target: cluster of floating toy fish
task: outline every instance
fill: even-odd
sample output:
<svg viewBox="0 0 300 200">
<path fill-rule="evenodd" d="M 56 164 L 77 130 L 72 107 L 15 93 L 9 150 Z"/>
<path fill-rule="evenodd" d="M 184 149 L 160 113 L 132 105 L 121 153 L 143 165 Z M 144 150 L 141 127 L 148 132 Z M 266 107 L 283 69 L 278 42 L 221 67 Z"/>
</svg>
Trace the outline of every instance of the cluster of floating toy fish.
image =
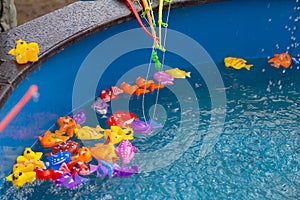
<svg viewBox="0 0 300 200">
<path fill-rule="evenodd" d="M 297 65 L 300 63 L 300 57 L 292 57 L 287 53 L 282 53 L 280 54 L 274 54 L 274 57 L 268 60 L 268 63 L 270 63 L 270 65 L 276 68 L 284 67 L 285 68 L 289 68 L 293 62 L 296 66 Z M 224 60 L 224 63 L 226 67 L 231 67 L 238 70 L 244 68 L 248 70 L 254 65 L 250 64 L 247 64 L 247 61 L 241 58 L 230 57 L 226 57 Z"/>
<path fill-rule="evenodd" d="M 97 176 L 120 177 L 126 177 L 138 173 L 138 166 L 127 166 L 133 158 L 137 149 L 130 141 L 134 139 L 134 133 L 149 134 L 156 129 L 162 128 L 162 125 L 151 119 L 146 122 L 139 120 L 137 116 L 130 112 L 126 111 L 115 111 L 107 120 L 108 129 L 104 129 L 98 125 L 94 128 L 89 126 L 82 126 L 86 120 L 85 111 L 81 110 L 69 116 L 60 117 L 56 122 L 58 128 L 52 132 L 49 130 L 45 132 L 43 136 L 39 136 L 38 140 L 45 150 L 51 152 L 44 154 L 41 152 L 35 152 L 29 148 L 25 149 L 23 155 L 18 157 L 10 175 L 6 177 L 6 181 L 12 181 L 13 185 L 18 187 L 37 179 L 44 180 L 51 180 L 57 185 L 71 189 L 89 180 L 87 176 L 95 172 Z M 160 83 L 155 83 L 154 80 L 146 80 L 140 77 L 137 78 L 134 85 L 123 82 L 120 87 L 113 86 L 108 90 L 102 90 L 99 96 L 91 106 L 97 114 L 103 115 L 107 113 L 110 101 L 117 99 L 120 94 L 124 93 L 138 96 L 149 92 L 159 88 L 163 88 L 166 85 L 172 85 L 175 78 L 181 78 L 190 77 L 190 72 L 186 72 L 177 68 L 168 70 L 157 72 L 152 77 Z M 90 140 L 99 142 L 90 147 L 80 146 L 77 141 Z M 122 165 L 116 164 L 120 161 Z M 94 164 L 89 162 L 94 160 Z"/>
</svg>

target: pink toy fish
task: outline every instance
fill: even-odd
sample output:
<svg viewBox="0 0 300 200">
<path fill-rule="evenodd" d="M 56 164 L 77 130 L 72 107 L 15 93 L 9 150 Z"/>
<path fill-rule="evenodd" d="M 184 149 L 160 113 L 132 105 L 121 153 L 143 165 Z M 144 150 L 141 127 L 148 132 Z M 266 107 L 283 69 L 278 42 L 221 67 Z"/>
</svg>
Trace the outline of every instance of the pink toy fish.
<svg viewBox="0 0 300 200">
<path fill-rule="evenodd" d="M 122 140 L 119 145 L 115 150 L 116 152 L 122 159 L 123 164 L 129 164 L 131 160 L 132 159 L 133 159 L 135 151 L 136 151 L 136 147 L 134 146 L 132 146 L 131 142 L 128 140 Z"/>
</svg>

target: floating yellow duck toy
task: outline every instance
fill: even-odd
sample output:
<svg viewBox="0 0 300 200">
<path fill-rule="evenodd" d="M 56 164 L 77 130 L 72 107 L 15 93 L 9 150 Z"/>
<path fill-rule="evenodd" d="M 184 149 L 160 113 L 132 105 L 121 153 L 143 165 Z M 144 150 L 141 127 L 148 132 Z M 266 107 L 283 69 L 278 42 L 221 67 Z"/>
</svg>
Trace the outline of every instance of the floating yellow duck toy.
<svg viewBox="0 0 300 200">
<path fill-rule="evenodd" d="M 15 48 L 10 50 L 8 53 L 9 54 L 16 56 L 16 62 L 19 64 L 25 64 L 29 62 L 34 62 L 38 61 L 39 47 L 37 43 L 33 42 L 32 42 L 28 44 L 24 41 L 20 39 L 16 41 L 16 46 Z"/>
<path fill-rule="evenodd" d="M 87 140 L 100 139 L 104 136 L 100 132 L 105 130 L 103 129 L 98 125 L 97 124 L 96 128 L 94 128 L 87 126 L 83 126 L 82 128 L 78 129 L 79 130 L 75 133 L 77 138 L 78 139 L 83 140 Z"/>
<path fill-rule="evenodd" d="M 32 171 L 28 172 L 24 172 L 17 170 L 11 174 L 10 175 L 6 177 L 6 181 L 10 181 L 15 185 L 13 186 L 19 187 L 24 185 L 25 183 L 29 182 L 33 182 L 36 178 L 36 172 Z"/>
<path fill-rule="evenodd" d="M 183 78 L 189 77 L 190 79 L 191 75 L 190 76 L 191 72 L 186 72 L 178 68 L 174 68 L 172 69 L 164 71 L 166 72 L 172 76 L 172 77 L 176 78 L 180 78 L 185 79 Z"/>
<path fill-rule="evenodd" d="M 227 67 L 231 67 L 235 69 L 239 70 L 243 68 L 246 68 L 247 70 L 251 70 L 250 69 L 253 65 L 251 64 L 247 65 L 246 63 L 247 61 L 243 59 L 239 58 L 231 57 L 226 57 L 224 60 L 225 66 Z"/>
<path fill-rule="evenodd" d="M 108 141 L 109 142 L 113 144 L 116 144 L 122 141 L 123 140 L 133 140 L 133 129 L 129 127 L 125 129 L 123 129 L 118 126 L 111 126 L 110 129 L 105 129 L 104 132 L 104 136 Z"/>
</svg>

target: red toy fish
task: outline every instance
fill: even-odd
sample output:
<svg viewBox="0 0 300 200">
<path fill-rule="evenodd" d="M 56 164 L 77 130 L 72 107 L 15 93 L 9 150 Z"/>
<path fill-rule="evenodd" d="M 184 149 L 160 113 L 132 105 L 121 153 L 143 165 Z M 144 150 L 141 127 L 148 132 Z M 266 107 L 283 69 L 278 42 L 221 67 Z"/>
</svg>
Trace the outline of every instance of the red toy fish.
<svg viewBox="0 0 300 200">
<path fill-rule="evenodd" d="M 89 175 L 90 173 L 90 169 L 83 163 L 85 162 L 77 161 L 73 161 L 71 162 L 67 163 L 69 164 L 64 163 L 61 165 L 60 170 L 61 171 L 63 171 L 65 173 L 71 173 L 73 177 L 77 172 L 77 174 L 84 175 Z"/>
<path fill-rule="evenodd" d="M 63 142 L 53 147 L 52 152 L 45 155 L 47 156 L 51 156 L 59 152 L 66 151 L 72 153 L 70 154 L 75 154 L 77 152 L 79 145 L 77 142 L 70 140 Z"/>
<path fill-rule="evenodd" d="M 41 168 L 37 168 L 33 170 L 36 172 L 36 178 L 40 180 L 50 180 L 54 181 L 58 179 L 61 175 L 63 175 L 64 172 L 59 170 L 48 169 L 46 170 Z"/>
<path fill-rule="evenodd" d="M 107 122 L 108 125 L 111 126 L 120 126 L 118 127 L 123 128 L 131 126 L 131 125 L 136 118 L 137 120 L 137 115 L 136 117 L 133 113 L 129 112 L 120 111 L 116 111 L 110 116 Z"/>
</svg>

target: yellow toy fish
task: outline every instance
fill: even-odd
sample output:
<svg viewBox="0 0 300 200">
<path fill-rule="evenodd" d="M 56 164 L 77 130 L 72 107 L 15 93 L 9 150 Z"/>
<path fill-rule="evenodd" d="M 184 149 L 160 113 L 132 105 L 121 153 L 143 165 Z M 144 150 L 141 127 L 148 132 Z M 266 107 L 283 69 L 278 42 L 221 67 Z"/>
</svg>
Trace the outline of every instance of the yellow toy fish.
<svg viewBox="0 0 300 200">
<path fill-rule="evenodd" d="M 123 140 L 133 140 L 133 129 L 129 127 L 125 129 L 123 129 L 117 126 L 111 126 L 110 129 L 108 129 L 104 130 L 104 136 L 110 143 L 115 144 L 116 144 L 122 141 Z"/>
<path fill-rule="evenodd" d="M 248 65 L 246 63 L 247 61 L 243 59 L 239 58 L 231 57 L 226 57 L 224 60 L 224 62 L 226 67 L 231 67 L 235 69 L 239 70 L 243 68 L 246 68 L 247 70 L 251 70 L 249 69 L 253 66 L 252 64 Z"/>
<path fill-rule="evenodd" d="M 34 62 L 38 61 L 38 55 L 40 51 L 39 48 L 38 44 L 34 42 L 32 42 L 28 44 L 24 41 L 20 39 L 16 41 L 16 46 L 15 48 L 10 50 L 8 53 L 9 54 L 16 56 L 16 60 L 18 64 L 25 64 L 29 62 Z"/>
<path fill-rule="evenodd" d="M 87 140 L 100 139 L 104 136 L 100 132 L 105 130 L 103 129 L 98 125 L 97 124 L 96 128 L 94 128 L 87 126 L 83 126 L 82 128 L 78 129 L 79 130 L 75 133 L 77 138 L 78 139 L 83 140 Z"/>
<path fill-rule="evenodd" d="M 22 156 L 18 156 L 17 159 L 17 163 L 23 163 L 28 160 L 40 160 L 41 156 L 42 158 L 43 153 L 41 152 L 35 152 L 31 150 L 32 149 L 28 147 L 26 148 L 25 149 Z"/>
<path fill-rule="evenodd" d="M 189 77 L 189 78 L 191 77 L 190 73 L 192 72 L 186 72 L 182 70 L 181 70 L 178 68 L 174 68 L 172 69 L 164 71 L 166 72 L 172 76 L 172 77 L 176 78 L 180 78 L 185 79 L 183 78 Z"/>
<path fill-rule="evenodd" d="M 115 148 L 113 144 L 111 143 L 105 143 L 107 144 L 102 143 L 98 143 L 93 146 L 95 147 L 91 147 L 89 148 L 91 152 L 93 157 L 97 159 L 102 160 L 109 162 L 113 162 L 114 163 L 119 161 L 119 158 L 115 151 Z"/>
<path fill-rule="evenodd" d="M 26 172 L 34 171 L 35 167 L 32 163 L 29 164 L 17 163 L 13 166 L 13 172 L 17 171 Z"/>
<path fill-rule="evenodd" d="M 11 181 L 14 185 L 14 186 L 18 187 L 22 186 L 26 183 L 29 182 L 33 182 L 35 180 L 36 176 L 36 172 L 33 171 L 29 172 L 24 172 L 17 170 L 11 174 L 10 175 L 6 177 L 6 181 Z"/>
</svg>

